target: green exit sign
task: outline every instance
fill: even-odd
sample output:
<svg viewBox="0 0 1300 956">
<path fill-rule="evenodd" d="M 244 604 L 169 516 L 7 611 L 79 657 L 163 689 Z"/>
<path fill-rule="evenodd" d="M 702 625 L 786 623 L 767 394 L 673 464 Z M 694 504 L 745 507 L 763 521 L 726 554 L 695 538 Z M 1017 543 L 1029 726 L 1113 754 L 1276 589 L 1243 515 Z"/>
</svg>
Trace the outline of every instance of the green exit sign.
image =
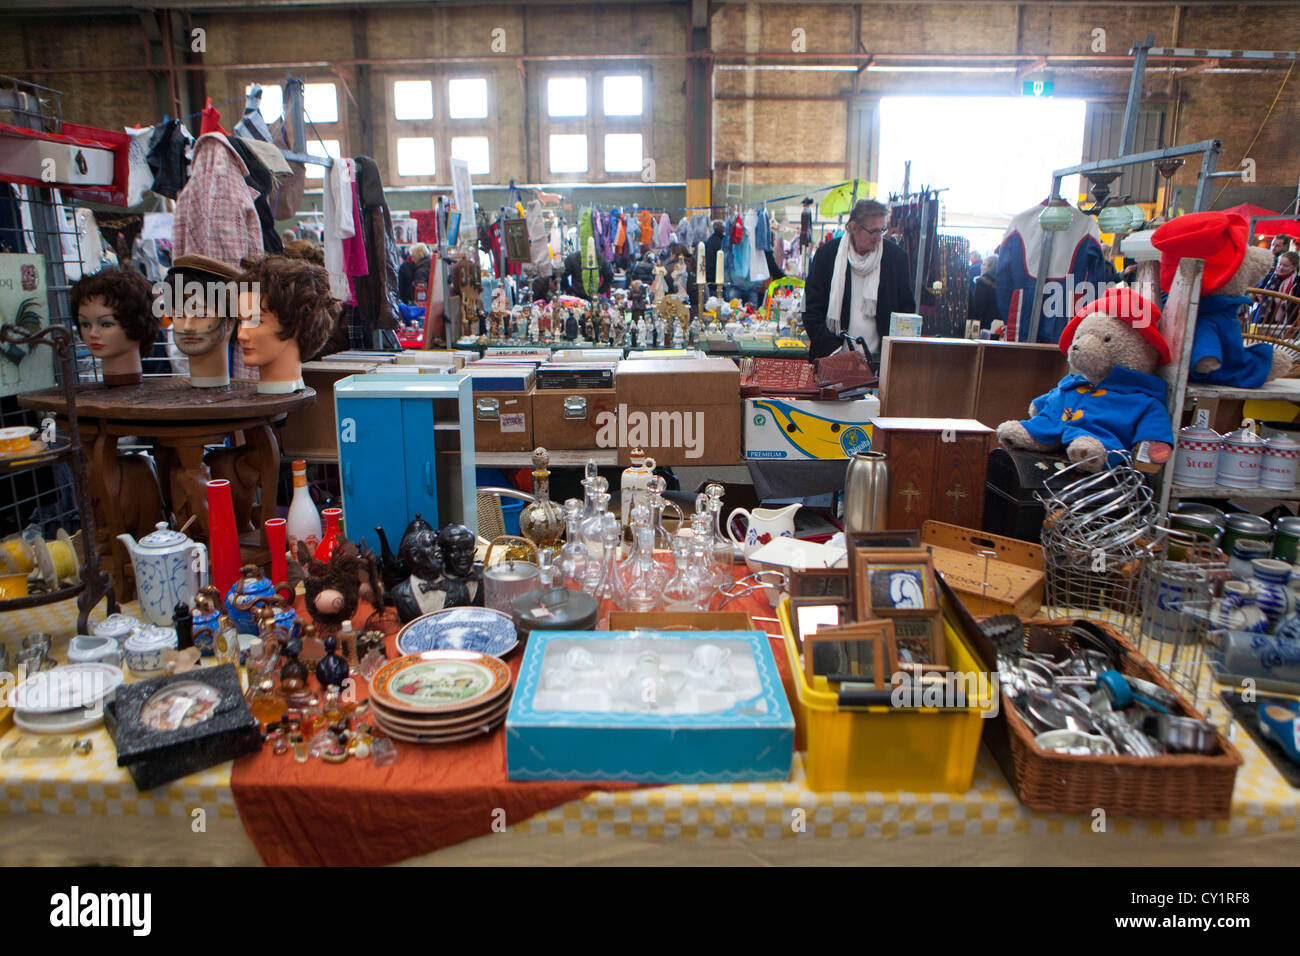
<svg viewBox="0 0 1300 956">
<path fill-rule="evenodd" d="M 1022 95 L 1037 97 L 1049 97 L 1053 95 L 1054 82 L 1047 80 L 1028 80 L 1023 82 Z"/>
</svg>

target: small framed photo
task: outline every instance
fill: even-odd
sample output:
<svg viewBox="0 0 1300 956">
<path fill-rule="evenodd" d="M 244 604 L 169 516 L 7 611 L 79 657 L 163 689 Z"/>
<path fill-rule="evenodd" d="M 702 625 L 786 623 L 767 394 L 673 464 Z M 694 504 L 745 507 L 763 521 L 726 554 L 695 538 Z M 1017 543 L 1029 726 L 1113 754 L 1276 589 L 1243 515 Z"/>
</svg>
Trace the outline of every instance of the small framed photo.
<svg viewBox="0 0 1300 956">
<path fill-rule="evenodd" d="M 905 610 L 936 610 L 940 607 L 932 556 L 927 550 L 912 549 L 859 552 L 859 561 L 852 576 L 858 619 L 866 619 L 879 615 L 882 611 Z"/>
<path fill-rule="evenodd" d="M 804 647 L 806 636 L 822 628 L 842 626 L 852 622 L 854 615 L 852 603 L 848 599 L 839 600 L 832 598 L 814 596 L 790 597 L 789 610 L 792 628 L 797 643 L 800 648 Z"/>
<path fill-rule="evenodd" d="M 791 571 L 789 575 L 790 582 L 789 591 L 792 598 L 803 597 L 824 597 L 847 601 L 851 598 L 850 573 L 847 568 L 820 568 L 801 571 Z"/>
<path fill-rule="evenodd" d="M 833 683 L 858 683 L 867 685 L 872 689 L 885 689 L 888 645 L 893 638 L 893 624 L 890 620 L 876 619 L 838 627 L 822 628 L 806 636 L 804 647 L 804 660 L 805 672 L 810 685 L 814 683 L 814 677 L 820 676 Z"/>
<path fill-rule="evenodd" d="M 899 673 L 906 672 L 916 679 L 931 673 L 946 673 L 949 669 L 942 634 L 936 639 L 920 619 L 902 622 L 904 626 L 898 627 L 899 619 L 891 619 L 896 626 L 887 643 L 887 662 L 892 681 L 898 679 Z"/>
</svg>

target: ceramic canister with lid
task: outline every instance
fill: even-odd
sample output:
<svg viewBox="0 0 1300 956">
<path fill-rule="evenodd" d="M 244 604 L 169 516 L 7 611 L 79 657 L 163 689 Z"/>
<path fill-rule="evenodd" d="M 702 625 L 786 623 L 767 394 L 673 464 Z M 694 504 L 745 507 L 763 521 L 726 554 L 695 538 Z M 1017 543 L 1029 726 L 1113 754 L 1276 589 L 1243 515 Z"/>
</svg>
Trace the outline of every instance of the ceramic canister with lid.
<svg viewBox="0 0 1300 956">
<path fill-rule="evenodd" d="M 1253 575 L 1252 562 L 1258 559 L 1268 557 L 1271 549 L 1269 543 L 1249 538 L 1243 538 L 1234 543 L 1231 555 L 1228 559 L 1228 570 L 1235 577 L 1241 580 L 1249 580 Z"/>
<path fill-rule="evenodd" d="M 1224 523 L 1224 532 L 1221 539 L 1220 547 L 1228 555 L 1233 554 L 1236 542 L 1243 539 L 1253 539 L 1272 543 L 1274 536 L 1273 527 L 1267 520 L 1257 515 L 1245 513 L 1237 513 L 1228 516 Z M 1269 556 L 1265 554 L 1255 556 Z"/>
<path fill-rule="evenodd" d="M 1263 455 L 1260 464 L 1260 487 L 1290 493 L 1294 492 L 1296 487 L 1297 471 L 1300 466 L 1300 443 L 1286 435 L 1279 433 L 1265 440 Z"/>
<path fill-rule="evenodd" d="M 1246 425 L 1224 435 L 1219 455 L 1217 479 L 1219 484 L 1229 487 L 1245 489 L 1258 487 L 1260 482 L 1260 466 L 1265 446 L 1265 441 Z"/>
<path fill-rule="evenodd" d="M 1300 562 L 1300 517 L 1281 517 L 1274 524 L 1275 535 L 1273 557 L 1287 561 L 1293 564 Z"/>
<path fill-rule="evenodd" d="M 1190 487 L 1209 488 L 1215 486 L 1219 463 L 1219 457 L 1222 445 L 1222 437 L 1211 428 L 1199 426 L 1187 426 L 1179 430 L 1175 455 L 1174 484 Z"/>
</svg>

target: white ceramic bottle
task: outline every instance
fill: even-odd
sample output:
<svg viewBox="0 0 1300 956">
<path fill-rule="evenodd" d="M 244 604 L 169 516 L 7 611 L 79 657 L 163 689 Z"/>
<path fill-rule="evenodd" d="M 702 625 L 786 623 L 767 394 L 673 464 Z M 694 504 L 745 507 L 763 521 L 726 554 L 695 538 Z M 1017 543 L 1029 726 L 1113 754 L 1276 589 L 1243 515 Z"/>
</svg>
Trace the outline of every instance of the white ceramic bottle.
<svg viewBox="0 0 1300 956">
<path fill-rule="evenodd" d="M 288 514 L 286 527 L 290 552 L 296 554 L 296 545 L 299 540 L 304 541 L 313 554 L 320 541 L 322 533 L 321 519 L 308 491 L 306 477 L 306 463 L 302 460 L 295 460 L 292 464 L 293 482 L 294 490 Z"/>
</svg>

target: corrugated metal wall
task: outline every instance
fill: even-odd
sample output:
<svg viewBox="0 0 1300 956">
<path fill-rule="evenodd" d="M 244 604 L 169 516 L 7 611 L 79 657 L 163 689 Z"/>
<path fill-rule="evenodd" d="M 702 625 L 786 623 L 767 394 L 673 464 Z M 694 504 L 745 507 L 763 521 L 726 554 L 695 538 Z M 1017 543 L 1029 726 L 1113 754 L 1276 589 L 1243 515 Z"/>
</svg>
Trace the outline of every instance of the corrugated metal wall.
<svg viewBox="0 0 1300 956">
<path fill-rule="evenodd" d="M 1122 135 L 1123 109 L 1121 105 L 1089 103 L 1086 114 L 1082 163 L 1114 158 L 1118 154 Z M 1111 194 L 1115 196 L 1130 195 L 1135 202 L 1154 202 L 1159 177 L 1153 165 L 1147 163 L 1139 166 L 1127 167 L 1117 181 L 1111 185 Z M 1164 107 L 1140 109 L 1131 153 L 1138 153 L 1161 148 L 1165 116 Z M 1088 189 L 1088 184 L 1085 179 L 1081 184 L 1081 189 Z"/>
</svg>

